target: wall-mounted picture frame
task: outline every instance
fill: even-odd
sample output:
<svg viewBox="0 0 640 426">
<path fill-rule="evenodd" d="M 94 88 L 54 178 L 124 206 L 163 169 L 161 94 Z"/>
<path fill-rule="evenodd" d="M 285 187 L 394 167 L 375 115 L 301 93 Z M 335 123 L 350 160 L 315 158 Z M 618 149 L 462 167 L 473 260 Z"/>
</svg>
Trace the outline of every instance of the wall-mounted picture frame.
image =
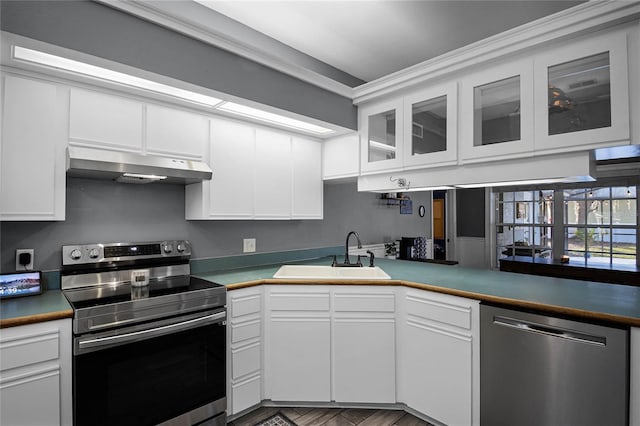
<svg viewBox="0 0 640 426">
<path fill-rule="evenodd" d="M 400 214 L 411 214 L 413 213 L 412 206 L 412 200 L 410 199 L 405 199 L 400 201 Z"/>
</svg>

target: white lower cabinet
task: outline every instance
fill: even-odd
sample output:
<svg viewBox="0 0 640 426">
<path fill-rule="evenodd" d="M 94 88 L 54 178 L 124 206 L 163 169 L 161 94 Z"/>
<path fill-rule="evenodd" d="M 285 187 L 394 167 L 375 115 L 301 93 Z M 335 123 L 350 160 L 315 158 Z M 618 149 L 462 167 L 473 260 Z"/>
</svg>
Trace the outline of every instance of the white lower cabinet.
<svg viewBox="0 0 640 426">
<path fill-rule="evenodd" d="M 395 308 L 395 295 L 393 289 L 356 288 L 354 289 L 339 287 L 333 293 L 333 354 L 334 400 L 338 402 L 379 403 L 396 403 L 396 383 Z"/>
<path fill-rule="evenodd" d="M 438 421 L 448 425 L 479 425 L 479 301 L 424 291 L 403 288 L 401 336 L 398 342 L 400 402 Z"/>
<path fill-rule="evenodd" d="M 227 411 L 228 415 L 233 415 L 260 403 L 262 399 L 262 293 L 262 287 L 251 287 L 251 288 L 236 290 L 228 293 L 228 324 L 227 329 L 228 349 L 227 353 L 228 367 Z"/>
<path fill-rule="evenodd" d="M 369 285 L 264 285 L 229 292 L 230 320 L 230 398 L 228 415 L 232 416 L 265 400 L 281 402 L 356 404 L 392 404 L 401 403 L 435 421 L 452 426 L 479 425 L 479 301 L 400 286 Z M 264 290 L 264 304 L 260 301 Z"/>
<path fill-rule="evenodd" d="M 72 389 L 71 318 L 8 328 L 0 330 L 0 424 L 15 426 L 35 426 L 72 425 Z"/>
<path fill-rule="evenodd" d="M 268 286 L 266 291 L 267 303 L 267 315 L 265 367 L 267 398 L 276 401 L 294 401 L 327 402 L 331 401 L 331 363 L 330 294 L 327 286 Z"/>
</svg>

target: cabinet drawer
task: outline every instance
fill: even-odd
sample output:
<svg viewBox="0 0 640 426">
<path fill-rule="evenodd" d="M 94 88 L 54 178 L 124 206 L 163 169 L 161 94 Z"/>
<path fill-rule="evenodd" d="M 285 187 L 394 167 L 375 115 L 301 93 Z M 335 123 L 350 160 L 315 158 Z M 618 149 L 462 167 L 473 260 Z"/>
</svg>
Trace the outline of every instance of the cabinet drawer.
<svg viewBox="0 0 640 426">
<path fill-rule="evenodd" d="M 335 293 L 334 302 L 334 311 L 339 312 L 395 312 L 395 296 L 393 293 L 383 294 L 359 293 Z"/>
<path fill-rule="evenodd" d="M 270 298 L 271 308 L 272 311 L 329 311 L 330 303 L 330 297 L 328 292 L 326 293 L 272 293 Z"/>
<path fill-rule="evenodd" d="M 257 342 L 256 344 L 236 350 L 232 350 L 232 379 L 234 380 L 260 370 L 261 364 L 261 345 Z"/>
<path fill-rule="evenodd" d="M 0 362 L 0 370 L 4 371 L 10 369 L 34 364 L 59 358 L 59 333 L 56 331 L 21 336 L 20 337 L 4 339 L 0 342 L 0 351 L 2 355 Z"/>
<path fill-rule="evenodd" d="M 231 318 L 235 318 L 250 314 L 259 313 L 261 309 L 261 298 L 260 294 L 254 294 L 241 297 L 235 297 L 231 296 Z"/>
<path fill-rule="evenodd" d="M 261 326 L 261 322 L 258 320 L 248 322 L 239 324 L 231 324 L 231 342 L 236 343 L 253 338 L 256 338 L 260 336 Z"/>
<path fill-rule="evenodd" d="M 238 413 L 261 402 L 261 377 L 258 376 L 239 383 L 232 385 L 232 414 Z"/>
<path fill-rule="evenodd" d="M 409 316 L 415 316 L 424 319 L 453 326 L 467 330 L 471 330 L 471 313 L 472 309 L 469 305 L 450 303 L 446 301 L 429 299 L 412 294 L 408 294 L 406 299 L 407 307 L 407 312 Z"/>
</svg>

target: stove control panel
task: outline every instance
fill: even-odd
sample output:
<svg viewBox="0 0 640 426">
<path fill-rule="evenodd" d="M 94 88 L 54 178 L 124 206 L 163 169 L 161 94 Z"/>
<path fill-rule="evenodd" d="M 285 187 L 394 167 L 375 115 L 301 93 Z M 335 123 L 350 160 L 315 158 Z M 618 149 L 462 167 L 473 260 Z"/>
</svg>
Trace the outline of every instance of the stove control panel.
<svg viewBox="0 0 640 426">
<path fill-rule="evenodd" d="M 139 243 L 102 243 L 79 245 L 68 245 L 62 247 L 62 266 L 71 265 L 94 264 L 131 260 L 161 258 L 186 257 L 191 256 L 191 246 L 188 240 L 170 240 L 166 241 Z"/>
</svg>

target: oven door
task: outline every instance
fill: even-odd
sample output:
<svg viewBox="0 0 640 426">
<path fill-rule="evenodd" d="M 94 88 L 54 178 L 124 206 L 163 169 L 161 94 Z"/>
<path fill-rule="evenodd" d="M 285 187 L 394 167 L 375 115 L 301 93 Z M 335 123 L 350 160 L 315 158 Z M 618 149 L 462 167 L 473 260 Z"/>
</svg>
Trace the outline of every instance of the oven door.
<svg viewBox="0 0 640 426">
<path fill-rule="evenodd" d="M 225 424 L 226 394 L 226 312 L 223 308 L 95 334 L 74 337 L 73 381 L 74 403 L 74 424 L 78 426 L 119 425 L 154 425 L 172 419 L 172 424 L 193 424 L 214 418 L 206 424 Z"/>
</svg>

